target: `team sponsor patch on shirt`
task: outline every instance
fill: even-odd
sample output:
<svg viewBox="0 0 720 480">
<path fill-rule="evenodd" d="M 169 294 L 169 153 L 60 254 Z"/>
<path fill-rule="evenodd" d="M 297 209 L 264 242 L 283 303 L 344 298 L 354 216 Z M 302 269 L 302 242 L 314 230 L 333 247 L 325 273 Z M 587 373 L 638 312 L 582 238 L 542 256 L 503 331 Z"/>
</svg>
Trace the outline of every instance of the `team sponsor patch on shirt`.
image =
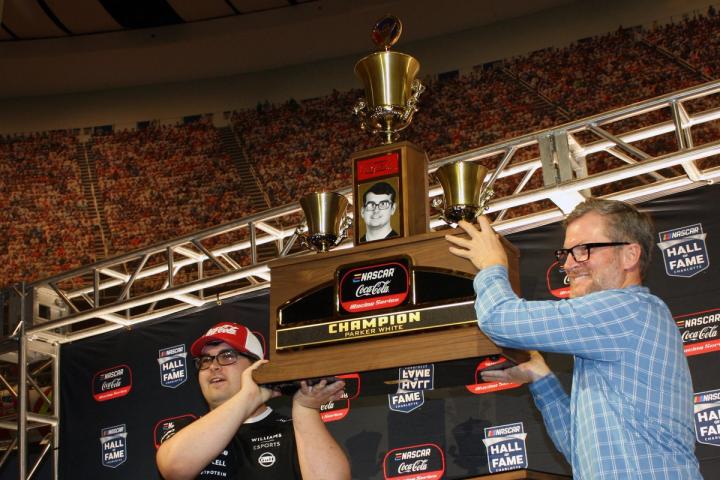
<svg viewBox="0 0 720 480">
<path fill-rule="evenodd" d="M 127 439 L 128 433 L 125 424 L 104 428 L 101 431 L 100 439 L 101 447 L 101 462 L 104 467 L 112 468 L 116 468 L 127 461 Z"/>
<path fill-rule="evenodd" d="M 525 439 L 527 434 L 524 431 L 524 427 L 522 422 L 507 424 L 485 428 L 483 442 L 486 447 L 489 472 L 495 473 L 527 468 L 528 464 Z"/>
<path fill-rule="evenodd" d="M 702 224 L 699 223 L 660 232 L 658 246 L 662 253 L 666 272 L 668 276 L 689 278 L 709 268 L 710 262 L 705 240 L 706 236 L 702 228 Z"/>
<path fill-rule="evenodd" d="M 698 442 L 701 443 L 716 446 L 720 446 L 720 389 L 717 389 L 694 394 L 694 412 L 696 436 Z"/>
<path fill-rule="evenodd" d="M 169 388 L 176 388 L 186 382 L 187 378 L 187 352 L 184 344 L 159 349 L 158 364 L 159 362 L 161 386 Z"/>
<path fill-rule="evenodd" d="M 125 396 L 132 390 L 132 373 L 130 367 L 126 365 L 118 365 L 96 373 L 93 378 L 93 396 L 96 401 L 102 402 Z"/>
<path fill-rule="evenodd" d="M 389 451 L 385 456 L 383 464 L 384 476 L 385 480 L 395 479 L 410 480 L 433 480 L 441 478 L 445 471 L 444 451 L 437 445 L 431 443 L 423 444 L 397 448 Z"/>
</svg>

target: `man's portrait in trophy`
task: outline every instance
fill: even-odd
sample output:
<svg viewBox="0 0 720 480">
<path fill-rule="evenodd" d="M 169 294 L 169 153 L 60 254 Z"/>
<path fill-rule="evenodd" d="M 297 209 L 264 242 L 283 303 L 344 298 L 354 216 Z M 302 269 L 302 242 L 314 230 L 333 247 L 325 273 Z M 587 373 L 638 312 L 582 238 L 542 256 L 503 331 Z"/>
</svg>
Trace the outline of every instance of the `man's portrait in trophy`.
<svg viewBox="0 0 720 480">
<path fill-rule="evenodd" d="M 400 222 L 398 204 L 397 186 L 398 178 L 390 178 L 382 181 L 360 185 L 358 190 L 362 200 L 360 208 L 360 219 L 358 223 L 359 233 L 359 243 L 363 243 L 397 237 L 400 235 Z"/>
</svg>

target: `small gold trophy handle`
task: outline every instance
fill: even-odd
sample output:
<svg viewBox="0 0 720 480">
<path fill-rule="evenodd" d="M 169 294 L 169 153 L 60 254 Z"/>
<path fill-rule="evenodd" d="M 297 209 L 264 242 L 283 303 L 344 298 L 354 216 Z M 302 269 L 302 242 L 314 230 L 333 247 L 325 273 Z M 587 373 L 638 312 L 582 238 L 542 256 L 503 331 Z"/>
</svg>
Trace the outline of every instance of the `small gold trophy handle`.
<svg viewBox="0 0 720 480">
<path fill-rule="evenodd" d="M 402 118 L 403 122 L 407 122 L 418 109 L 419 97 L 424 92 L 426 88 L 418 79 L 414 79 L 411 86 L 411 96 L 407 99 L 404 112 Z"/>
<path fill-rule="evenodd" d="M 361 130 L 367 131 L 368 127 L 367 120 L 367 104 L 364 98 L 359 98 L 353 107 L 353 114 L 359 118 Z"/>
</svg>

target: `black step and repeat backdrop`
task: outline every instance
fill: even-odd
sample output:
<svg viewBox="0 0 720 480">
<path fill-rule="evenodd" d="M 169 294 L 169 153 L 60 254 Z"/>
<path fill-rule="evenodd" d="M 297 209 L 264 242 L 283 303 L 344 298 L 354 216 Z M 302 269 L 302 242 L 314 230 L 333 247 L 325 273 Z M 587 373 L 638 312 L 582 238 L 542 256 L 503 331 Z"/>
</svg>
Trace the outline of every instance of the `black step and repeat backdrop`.
<svg viewBox="0 0 720 480">
<path fill-rule="evenodd" d="M 569 467 L 552 446 L 525 386 L 478 383 L 477 370 L 493 363 L 486 359 L 470 359 L 461 361 L 410 366 L 374 372 L 348 372 L 348 398 L 326 406 L 322 414 L 329 428 L 351 457 L 354 479 L 460 478 L 523 468 L 568 475 Z M 163 436 L 202 415 L 205 409 L 189 353 L 190 343 L 212 324 L 224 320 L 240 321 L 267 339 L 268 298 L 266 293 L 135 328 L 77 342 L 62 347 L 60 478 L 147 479 L 159 478 L 154 462 L 155 450 Z M 659 240 L 646 284 L 670 305 L 682 335 L 693 377 L 697 451 L 705 478 L 720 478 L 720 276 L 712 261 L 720 261 L 719 187 L 708 187 L 643 204 L 656 220 Z M 523 295 L 531 299 L 553 299 L 565 296 L 565 278 L 557 269 L 551 252 L 563 243 L 560 225 L 553 225 L 509 237 L 522 252 L 521 271 Z M 548 361 L 569 389 L 573 359 L 566 356 L 548 355 Z M 288 397 L 270 401 L 272 406 L 288 415 L 290 403 Z"/>
</svg>

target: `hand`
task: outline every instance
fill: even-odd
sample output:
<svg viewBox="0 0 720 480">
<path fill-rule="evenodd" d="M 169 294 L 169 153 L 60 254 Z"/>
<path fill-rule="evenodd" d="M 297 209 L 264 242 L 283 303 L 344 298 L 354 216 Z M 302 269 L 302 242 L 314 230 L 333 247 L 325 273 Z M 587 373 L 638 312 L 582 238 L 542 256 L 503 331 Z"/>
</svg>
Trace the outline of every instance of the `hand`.
<svg viewBox="0 0 720 480">
<path fill-rule="evenodd" d="M 255 400 L 259 400 L 258 406 L 272 398 L 280 396 L 280 393 L 267 388 L 258 386 L 253 379 L 253 372 L 258 369 L 262 365 L 268 363 L 268 360 L 261 359 L 251 365 L 242 372 L 241 389 L 238 393 L 243 392 Z"/>
<path fill-rule="evenodd" d="M 345 382 L 339 380 L 329 384 L 325 379 L 312 386 L 308 386 L 307 382 L 302 380 L 300 390 L 294 395 L 293 402 L 293 406 L 301 406 L 315 410 L 319 410 L 321 405 L 333 401 L 338 400 L 343 397 L 344 392 Z"/>
<path fill-rule="evenodd" d="M 508 263 L 507 256 L 498 234 L 494 232 L 487 217 L 483 215 L 478 218 L 479 230 L 469 222 L 462 220 L 457 224 L 469 235 L 469 239 L 457 236 L 449 235 L 445 235 L 445 239 L 456 246 L 449 247 L 449 251 L 453 254 L 471 261 L 476 268 L 483 269 L 493 265 L 502 265 L 507 267 Z"/>
<path fill-rule="evenodd" d="M 508 369 L 502 370 L 490 370 L 481 372 L 482 379 L 487 382 L 495 381 L 516 383 L 520 384 L 531 383 L 551 373 L 551 371 L 538 351 L 530 351 L 530 360 Z"/>
</svg>

